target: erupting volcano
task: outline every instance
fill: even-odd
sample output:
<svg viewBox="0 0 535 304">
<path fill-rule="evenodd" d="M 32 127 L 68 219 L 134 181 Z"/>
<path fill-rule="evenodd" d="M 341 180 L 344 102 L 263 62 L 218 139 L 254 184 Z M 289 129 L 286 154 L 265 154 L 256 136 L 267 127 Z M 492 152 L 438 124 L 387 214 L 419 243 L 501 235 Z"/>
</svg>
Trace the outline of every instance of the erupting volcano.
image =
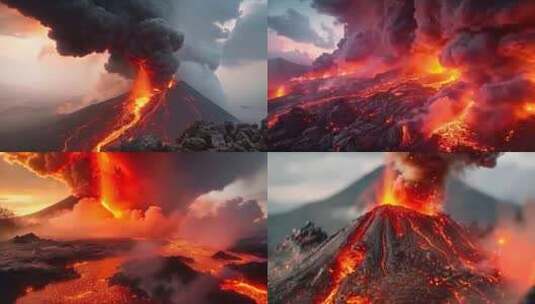
<svg viewBox="0 0 535 304">
<path fill-rule="evenodd" d="M 480 248 L 470 233 L 440 210 L 444 177 L 455 165 L 455 160 L 435 156 L 406 154 L 393 156 L 395 165 L 385 171 L 382 181 L 376 188 L 376 196 L 369 211 L 322 243 L 313 248 L 303 260 L 271 285 L 270 290 L 274 303 L 313 303 L 317 304 L 392 303 L 498 303 L 503 299 L 504 283 L 499 270 L 492 263 L 491 256 Z"/>
<path fill-rule="evenodd" d="M 172 88 L 175 84 L 175 80 L 170 80 L 164 89 L 153 88 L 148 72 L 142 63 L 139 65 L 138 72 L 131 95 L 129 98 L 128 103 L 124 106 L 121 120 L 122 124 L 118 126 L 107 134 L 102 140 L 98 142 L 95 148 L 96 151 L 100 151 L 105 147 L 122 137 L 130 130 L 142 122 L 145 115 L 148 111 L 149 113 L 151 109 L 155 109 L 164 98 L 167 90 Z M 68 147 L 68 143 L 66 143 L 66 148 Z"/>
<path fill-rule="evenodd" d="M 269 113 L 270 143 L 273 150 L 326 151 L 391 151 L 480 152 L 533 149 L 533 144 L 528 140 L 535 132 L 535 119 L 533 105 L 535 99 L 534 64 L 533 58 L 535 5 L 529 0 L 477 2 L 467 0 L 452 2 L 445 1 L 383 0 L 374 2 L 355 0 L 335 2 L 316 0 L 311 4 L 319 13 L 333 16 L 346 27 L 344 36 L 333 53 L 325 53 L 316 59 L 311 70 L 281 82 L 274 82 L 270 88 Z"/>
</svg>

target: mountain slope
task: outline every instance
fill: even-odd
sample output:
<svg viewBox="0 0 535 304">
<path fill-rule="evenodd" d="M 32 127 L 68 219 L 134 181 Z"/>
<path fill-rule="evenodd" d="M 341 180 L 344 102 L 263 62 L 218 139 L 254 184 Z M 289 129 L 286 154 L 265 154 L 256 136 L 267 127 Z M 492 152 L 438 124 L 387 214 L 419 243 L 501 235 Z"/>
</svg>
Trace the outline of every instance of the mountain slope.
<svg viewBox="0 0 535 304">
<path fill-rule="evenodd" d="M 365 209 L 372 200 L 373 196 L 373 185 L 381 176 L 383 168 L 380 167 L 361 178 L 338 193 L 328 198 L 314 202 L 284 213 L 270 215 L 268 219 L 270 248 L 279 242 L 295 228 L 301 226 L 307 221 L 312 221 L 331 234 L 348 224 Z M 513 216 L 516 211 L 515 207 L 509 204 L 503 203 L 469 186 L 458 179 L 453 179 L 448 183 L 444 211 L 452 216 L 455 220 L 464 225 L 470 225 L 476 222 L 480 228 L 485 228 L 495 224 L 500 213 Z"/>
<path fill-rule="evenodd" d="M 448 216 L 441 214 L 429 216 L 402 207 L 380 206 L 372 210 L 341 230 L 317 249 L 311 251 L 302 263 L 295 265 L 279 280 L 273 281 L 270 292 L 272 303 L 312 303 L 323 304 L 346 303 L 449 303 L 453 300 L 460 303 L 486 303 L 499 297 L 500 273 L 491 266 L 481 267 L 487 261 L 486 257 L 470 239 L 468 234 Z"/>
<path fill-rule="evenodd" d="M 0 131 L 0 151 L 56 151 L 61 150 L 78 151 L 91 150 L 107 131 L 111 129 L 121 118 L 123 103 L 128 100 L 128 93 L 100 103 L 91 105 L 78 111 L 64 115 L 58 115 L 53 122 L 45 122 L 33 127 L 22 130 L 4 132 Z M 203 96 L 184 82 L 180 82 L 168 92 L 165 102 L 145 119 L 142 126 L 138 126 L 129 136 L 141 134 L 152 134 L 164 139 L 173 140 L 194 121 L 203 120 L 218 123 L 228 121 L 237 122 L 236 118 Z"/>
<path fill-rule="evenodd" d="M 282 58 L 274 58 L 268 60 L 268 81 L 270 87 L 279 85 L 285 82 L 294 77 L 301 75 L 311 69 L 310 67 L 292 62 Z"/>
</svg>

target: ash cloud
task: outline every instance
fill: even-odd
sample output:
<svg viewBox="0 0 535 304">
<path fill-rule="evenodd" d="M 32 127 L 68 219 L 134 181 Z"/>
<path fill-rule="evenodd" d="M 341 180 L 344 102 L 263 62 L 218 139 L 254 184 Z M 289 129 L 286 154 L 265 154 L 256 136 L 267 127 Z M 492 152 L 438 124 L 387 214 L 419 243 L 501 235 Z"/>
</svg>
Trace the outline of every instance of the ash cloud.
<svg viewBox="0 0 535 304">
<path fill-rule="evenodd" d="M 335 47 L 334 34 L 332 29 L 323 24 L 322 27 L 323 31 L 327 34 L 327 38 L 323 38 L 312 26 L 308 17 L 300 13 L 296 10 L 290 7 L 283 15 L 271 16 L 268 17 L 268 22 L 269 28 L 273 29 L 278 35 L 284 36 L 299 42 L 315 44 L 314 45 L 321 48 L 331 48 Z"/>
<path fill-rule="evenodd" d="M 261 153 L 179 153 L 175 154 L 159 153 L 106 153 L 112 160 L 113 168 L 105 170 L 101 168 L 97 159 L 97 153 L 33 153 L 4 153 L 3 158 L 10 163 L 20 165 L 43 177 L 54 178 L 67 184 L 72 190 L 74 195 L 81 198 L 98 198 L 100 194 L 100 185 L 102 174 L 114 174 L 105 181 L 118 183 L 116 194 L 128 199 L 128 204 L 124 208 L 145 210 L 150 207 L 156 205 L 166 214 L 176 211 L 185 211 L 194 200 L 203 194 L 213 191 L 221 190 L 238 179 L 248 179 L 255 176 L 260 171 L 267 166 L 266 156 Z M 130 191 L 127 183 L 135 182 L 135 191 Z"/>
<path fill-rule="evenodd" d="M 62 0 L 45 2 L 37 0 L 1 0 L 8 6 L 16 9 L 26 16 L 34 18 L 50 29 L 49 37 L 56 41 L 56 46 L 58 53 L 64 56 L 82 57 L 94 53 L 108 52 L 110 57 L 106 67 L 109 72 L 118 73 L 125 76 L 133 76 L 133 65 L 142 63 L 151 71 L 153 80 L 158 83 L 169 80 L 178 68 L 179 62 L 174 53 L 180 49 L 184 39 L 183 35 L 175 29 L 163 18 L 165 10 L 169 8 L 168 3 L 160 0 L 142 1 L 129 0 L 125 1 L 81 0 Z"/>
<path fill-rule="evenodd" d="M 401 152 L 388 153 L 389 160 L 396 170 L 398 174 L 394 182 L 394 188 L 401 189 L 409 193 L 408 197 L 412 204 L 419 205 L 431 203 L 438 205 L 429 207 L 440 208 L 441 204 L 444 200 L 445 190 L 445 185 L 448 177 L 452 174 L 457 174 L 472 166 L 492 168 L 496 166 L 497 159 L 501 155 L 498 153 L 423 153 Z"/>
</svg>

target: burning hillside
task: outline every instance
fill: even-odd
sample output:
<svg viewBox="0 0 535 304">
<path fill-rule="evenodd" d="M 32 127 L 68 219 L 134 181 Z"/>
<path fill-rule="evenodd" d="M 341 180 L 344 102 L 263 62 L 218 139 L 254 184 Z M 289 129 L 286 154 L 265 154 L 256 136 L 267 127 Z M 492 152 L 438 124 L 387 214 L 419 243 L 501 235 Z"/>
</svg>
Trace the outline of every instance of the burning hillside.
<svg viewBox="0 0 535 304">
<path fill-rule="evenodd" d="M 532 144 L 524 139 L 533 135 L 535 128 L 533 105 L 535 90 L 533 74 L 533 42 L 535 6 L 528 0 L 480 2 L 466 1 L 449 2 L 393 1 L 386 0 L 374 2 L 354 0 L 333 3 L 319 0 L 312 3 L 319 12 L 335 16 L 345 27 L 345 36 L 333 53 L 320 56 L 314 65 L 315 69 L 276 87 L 271 87 L 269 107 L 270 144 L 274 150 L 338 150 L 344 151 L 365 150 L 381 151 L 388 150 L 423 151 L 468 151 L 479 152 L 532 149 Z"/>
<path fill-rule="evenodd" d="M 269 288 L 275 303 L 315 303 L 319 304 L 352 303 L 498 303 L 504 298 L 505 282 L 499 269 L 494 265 L 492 257 L 476 243 L 471 234 L 441 211 L 445 179 L 451 172 L 470 165 L 493 166 L 496 155 L 442 155 L 398 153 L 391 155 L 390 169 L 386 170 L 381 183 L 374 189 L 377 195 L 371 205 L 371 210 L 326 240 L 313 246 L 299 258 L 301 262 L 286 269 L 272 269 L 278 272 L 269 275 L 275 279 Z"/>
<path fill-rule="evenodd" d="M 265 217 L 260 204 L 257 200 L 238 197 L 228 200 L 202 196 L 208 193 L 216 196 L 219 190 L 241 178 L 258 172 L 261 159 L 251 155 L 236 156 L 230 155 L 194 154 L 60 153 L 5 153 L 2 157 L 11 164 L 19 165 L 44 178 L 53 178 L 64 183 L 71 189 L 73 198 L 32 215 L 13 219 L 17 226 L 15 234 L 35 232 L 54 241 L 43 240 L 33 234 L 0 243 L 4 254 L 0 261 L 0 281 L 11 282 L 9 303 L 25 303 L 65 301 L 76 303 L 93 303 L 113 299 L 113 303 L 181 303 L 185 301 L 199 303 L 267 303 L 267 265 L 264 254 L 256 254 L 257 247 L 266 252 L 265 233 Z M 236 249 L 243 240 L 258 239 L 241 250 Z M 25 274 L 34 271 L 40 276 L 24 278 Z M 129 247 L 122 246 L 116 238 L 123 238 Z M 221 223 L 235 222 L 221 231 Z"/>
</svg>

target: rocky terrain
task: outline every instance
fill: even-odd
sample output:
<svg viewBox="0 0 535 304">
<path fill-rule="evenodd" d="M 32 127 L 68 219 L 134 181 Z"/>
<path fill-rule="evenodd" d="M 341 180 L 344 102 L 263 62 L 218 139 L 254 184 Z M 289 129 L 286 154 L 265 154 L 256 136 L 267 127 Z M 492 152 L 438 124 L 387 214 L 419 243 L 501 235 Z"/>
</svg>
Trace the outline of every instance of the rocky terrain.
<svg viewBox="0 0 535 304">
<path fill-rule="evenodd" d="M 206 151 L 229 152 L 245 152 L 264 151 L 267 149 L 265 144 L 266 128 L 264 124 L 261 125 L 227 122 L 223 124 L 217 124 L 201 121 L 197 121 L 191 125 L 178 137 L 174 143 L 164 142 L 157 137 L 152 135 L 147 135 L 127 140 L 114 147 L 109 149 L 113 151 L 126 151 L 130 152 L 141 151 L 154 151 L 169 152 L 176 151 L 187 152 Z"/>
<path fill-rule="evenodd" d="M 93 260 L 116 255 L 130 249 L 133 243 L 127 240 L 99 240 L 77 241 L 57 241 L 42 239 L 31 233 L 26 235 L 16 237 L 8 241 L 0 242 L 0 293 L 2 297 L 3 303 L 14 303 L 16 299 L 24 294 L 28 288 L 39 289 L 52 282 L 73 279 L 79 276 L 71 267 L 73 263 L 89 260 Z"/>
</svg>

